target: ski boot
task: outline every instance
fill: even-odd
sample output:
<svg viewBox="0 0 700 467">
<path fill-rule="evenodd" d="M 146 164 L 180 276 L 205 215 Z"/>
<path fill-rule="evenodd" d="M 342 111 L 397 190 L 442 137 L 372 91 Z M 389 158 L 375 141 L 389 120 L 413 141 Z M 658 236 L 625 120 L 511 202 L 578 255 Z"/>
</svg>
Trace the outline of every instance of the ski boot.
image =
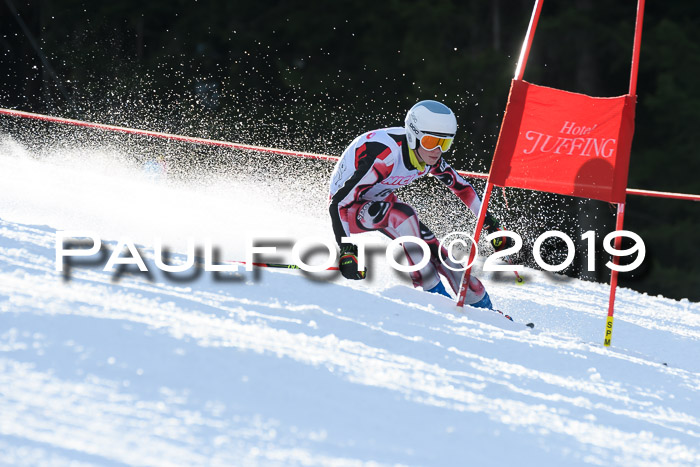
<svg viewBox="0 0 700 467">
<path fill-rule="evenodd" d="M 491 310 L 500 314 L 511 321 L 513 321 L 513 318 L 499 310 L 493 308 L 489 295 L 485 292 L 484 297 L 479 301 L 469 305 L 477 308 L 483 308 Z"/>
<path fill-rule="evenodd" d="M 452 298 L 446 290 L 442 282 L 438 282 L 437 285 L 432 288 L 427 290 L 427 292 L 443 295 L 451 299 L 453 299 Z"/>
</svg>

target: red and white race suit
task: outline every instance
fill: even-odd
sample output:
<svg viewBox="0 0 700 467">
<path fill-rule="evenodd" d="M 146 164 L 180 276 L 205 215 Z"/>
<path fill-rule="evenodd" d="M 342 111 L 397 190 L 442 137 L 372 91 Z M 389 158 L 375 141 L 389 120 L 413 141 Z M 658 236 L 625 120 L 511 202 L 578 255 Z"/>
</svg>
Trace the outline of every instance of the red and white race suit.
<svg viewBox="0 0 700 467">
<path fill-rule="evenodd" d="M 482 203 L 473 187 L 441 157 L 433 167 L 420 162 L 415 152 L 408 147 L 404 128 L 396 127 L 371 131 L 357 137 L 344 152 L 331 175 L 329 210 L 336 240 L 341 245 L 341 238 L 354 234 L 377 230 L 393 239 L 403 236 L 413 236 L 421 238 L 430 246 L 431 260 L 425 267 L 411 274 L 414 286 L 429 290 L 438 284 L 441 274 L 445 277 L 456 295 L 460 284 L 462 272 L 445 268 L 439 258 L 439 254 L 446 263 L 455 268 L 460 268 L 447 257 L 447 253 L 427 226 L 420 222 L 412 206 L 398 200 L 393 191 L 428 174 L 438 178 L 469 207 L 476 216 Z M 485 288 L 472 273 L 465 303 L 470 304 L 480 301 L 485 296 Z M 422 259 L 423 253 L 419 245 L 407 242 L 403 247 L 410 265 L 416 264 Z"/>
</svg>

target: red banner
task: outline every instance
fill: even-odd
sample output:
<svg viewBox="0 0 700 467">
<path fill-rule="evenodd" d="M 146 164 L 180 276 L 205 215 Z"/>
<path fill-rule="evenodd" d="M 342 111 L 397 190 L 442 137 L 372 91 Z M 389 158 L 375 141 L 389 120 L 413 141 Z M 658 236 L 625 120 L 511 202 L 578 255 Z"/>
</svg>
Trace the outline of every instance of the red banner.
<svg viewBox="0 0 700 467">
<path fill-rule="evenodd" d="M 491 182 L 497 186 L 515 187 L 595 199 L 618 203 L 624 202 L 627 185 L 629 162 L 634 126 L 635 97 L 628 95 L 610 98 L 598 98 L 535 85 L 521 80 L 513 80 L 506 110 L 491 169 Z"/>
</svg>

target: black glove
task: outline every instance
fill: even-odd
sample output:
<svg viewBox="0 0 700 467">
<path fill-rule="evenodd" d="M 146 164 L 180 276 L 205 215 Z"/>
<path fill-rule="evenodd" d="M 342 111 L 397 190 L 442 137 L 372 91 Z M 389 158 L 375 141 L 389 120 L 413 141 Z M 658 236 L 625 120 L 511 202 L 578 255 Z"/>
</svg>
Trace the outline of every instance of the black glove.
<svg viewBox="0 0 700 467">
<path fill-rule="evenodd" d="M 514 240 L 511 237 L 505 236 L 494 237 L 490 242 L 496 252 L 502 251 L 503 250 L 514 246 L 515 244 Z M 483 225 L 485 230 L 490 234 L 504 230 L 501 226 L 500 222 L 487 211 Z"/>
<path fill-rule="evenodd" d="M 342 275 L 347 279 L 358 280 L 365 279 L 366 275 L 366 267 L 363 271 L 358 270 L 358 260 L 357 256 L 358 252 L 357 246 L 352 244 L 343 244 L 340 249 L 340 253 L 339 268 Z"/>
<path fill-rule="evenodd" d="M 483 224 L 483 228 L 490 234 L 499 230 L 501 226 L 499 221 L 489 212 L 487 211 Z"/>
</svg>

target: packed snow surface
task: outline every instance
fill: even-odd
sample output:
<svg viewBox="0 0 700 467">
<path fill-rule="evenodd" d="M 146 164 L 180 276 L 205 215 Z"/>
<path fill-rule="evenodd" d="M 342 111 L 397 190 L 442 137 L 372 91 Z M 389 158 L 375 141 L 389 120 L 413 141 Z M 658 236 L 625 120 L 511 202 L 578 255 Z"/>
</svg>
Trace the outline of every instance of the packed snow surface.
<svg viewBox="0 0 700 467">
<path fill-rule="evenodd" d="M 518 287 L 508 273 L 480 274 L 496 306 L 514 316 L 514 324 L 493 312 L 467 308 L 457 313 L 453 301 L 413 289 L 405 277 L 388 269 L 379 254 L 367 281 L 349 282 L 330 273 L 308 276 L 297 271 L 265 269 L 218 274 L 197 269 L 167 275 L 154 266 L 152 246 L 156 236 L 173 247 L 175 262 L 186 260 L 186 238 L 202 246 L 206 237 L 221 249 L 221 258 L 243 260 L 248 238 L 275 238 L 282 257 L 290 248 L 278 239 L 333 238 L 326 209 L 326 180 L 304 192 L 281 186 L 276 190 L 222 177 L 204 184 L 177 184 L 123 168 L 110 154 L 57 149 L 50 157 L 37 157 L 6 137 L 0 145 L 0 465 L 418 465 L 441 466 L 486 465 L 700 465 L 700 305 L 619 289 L 611 348 L 602 346 L 609 287 L 526 269 L 526 284 Z M 59 230 L 91 231 L 111 249 L 126 239 L 138 245 L 150 272 L 129 266 L 119 272 L 103 271 L 104 261 L 73 265 L 66 275 L 56 271 L 55 233 Z M 303 213 L 297 202 L 302 195 L 306 201 Z"/>
</svg>

